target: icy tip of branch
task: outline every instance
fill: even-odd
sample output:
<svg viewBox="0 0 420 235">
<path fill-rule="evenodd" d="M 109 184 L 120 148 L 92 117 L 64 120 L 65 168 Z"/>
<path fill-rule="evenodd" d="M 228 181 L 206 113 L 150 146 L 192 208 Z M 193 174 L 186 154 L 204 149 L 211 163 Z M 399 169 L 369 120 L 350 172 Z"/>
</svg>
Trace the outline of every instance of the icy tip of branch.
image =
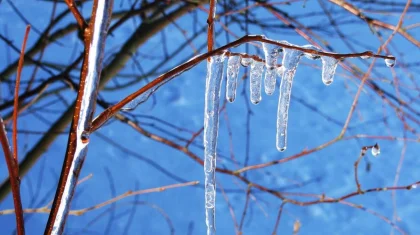
<svg viewBox="0 0 420 235">
<path fill-rule="evenodd" d="M 376 143 L 371 149 L 371 154 L 375 157 L 377 157 L 380 153 L 380 148 L 378 144 Z"/>
</svg>

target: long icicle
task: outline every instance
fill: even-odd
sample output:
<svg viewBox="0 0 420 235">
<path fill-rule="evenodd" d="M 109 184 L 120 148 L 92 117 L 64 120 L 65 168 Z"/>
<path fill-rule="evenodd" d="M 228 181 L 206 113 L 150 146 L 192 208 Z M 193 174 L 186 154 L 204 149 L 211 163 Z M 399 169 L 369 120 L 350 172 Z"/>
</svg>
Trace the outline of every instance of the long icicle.
<svg viewBox="0 0 420 235">
<path fill-rule="evenodd" d="M 279 151 L 284 151 L 287 146 L 287 130 L 288 116 L 288 112 L 290 101 L 292 85 L 294 75 L 300 59 L 303 54 L 301 51 L 290 49 L 285 48 L 283 53 L 283 71 L 282 78 L 280 86 L 280 92 L 278 108 L 277 119 L 277 127 L 276 146 Z"/>
<path fill-rule="evenodd" d="M 215 176 L 216 160 L 216 153 L 219 119 L 219 109 L 220 93 L 223 75 L 224 55 L 219 56 L 212 56 L 207 65 L 207 75 L 206 80 L 205 101 L 204 124 L 204 159 L 205 187 L 205 202 L 206 216 L 207 234 L 212 235 L 216 233 L 215 226 L 215 208 L 216 186 Z"/>
</svg>

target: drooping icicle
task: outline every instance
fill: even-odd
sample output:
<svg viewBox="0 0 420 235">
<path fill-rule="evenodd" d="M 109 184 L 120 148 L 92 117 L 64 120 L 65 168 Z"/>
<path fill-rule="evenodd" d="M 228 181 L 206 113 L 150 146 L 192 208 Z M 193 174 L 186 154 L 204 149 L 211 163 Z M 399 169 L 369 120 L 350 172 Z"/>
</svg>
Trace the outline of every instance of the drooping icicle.
<svg viewBox="0 0 420 235">
<path fill-rule="evenodd" d="M 322 80 L 325 85 L 330 85 L 333 81 L 335 72 L 339 61 L 336 59 L 332 57 L 324 56 L 321 57 L 322 61 Z"/>
<path fill-rule="evenodd" d="M 229 102 L 233 102 L 235 100 L 236 96 L 237 81 L 241 62 L 241 56 L 230 56 L 228 60 L 227 67 L 227 73 L 226 94 L 226 98 Z"/>
<path fill-rule="evenodd" d="M 206 216 L 207 234 L 215 234 L 215 208 L 216 186 L 215 176 L 216 160 L 216 151 L 218 131 L 219 121 L 219 109 L 220 93 L 223 75 L 224 55 L 212 56 L 207 65 L 207 71 L 205 95 L 204 129 L 204 162 L 205 184 L 205 202 Z"/>
<path fill-rule="evenodd" d="M 261 100 L 261 90 L 262 74 L 264 70 L 264 63 L 259 61 L 254 60 L 251 64 L 250 75 L 250 99 L 253 104 L 258 104 Z"/>
<path fill-rule="evenodd" d="M 268 43 L 262 43 L 265 57 L 265 61 L 266 71 L 264 81 L 264 88 L 267 95 L 271 95 L 274 93 L 276 84 L 276 74 L 277 60 L 281 49 L 279 46 L 270 44 Z"/>
<path fill-rule="evenodd" d="M 276 146 L 279 151 L 284 151 L 287 146 L 287 130 L 288 116 L 288 112 L 290 101 L 292 85 L 294 75 L 300 59 L 303 54 L 301 51 L 290 49 L 285 48 L 283 52 L 283 62 L 282 60 L 283 68 L 281 72 L 282 74 L 282 78 L 280 86 L 280 93 L 278 106 L 277 121 L 277 125 Z"/>
</svg>

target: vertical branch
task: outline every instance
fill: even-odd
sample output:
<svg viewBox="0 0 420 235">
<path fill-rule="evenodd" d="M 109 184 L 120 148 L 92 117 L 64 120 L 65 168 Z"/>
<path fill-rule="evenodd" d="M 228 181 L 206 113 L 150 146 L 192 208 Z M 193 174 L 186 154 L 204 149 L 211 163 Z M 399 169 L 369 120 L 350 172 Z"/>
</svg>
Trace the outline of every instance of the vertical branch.
<svg viewBox="0 0 420 235">
<path fill-rule="evenodd" d="M 26 234 L 25 233 L 23 215 L 21 200 L 20 195 L 20 182 L 17 169 L 18 167 L 17 163 L 14 158 L 10 148 L 9 142 L 8 141 L 4 124 L 2 117 L 0 115 L 0 139 L 9 173 L 10 182 L 12 190 L 13 199 L 16 217 L 17 234 L 20 235 Z"/>
<path fill-rule="evenodd" d="M 17 72 L 15 90 L 14 102 L 13 117 L 13 137 L 12 139 L 13 143 L 14 159 L 16 163 L 16 170 L 17 170 L 16 174 L 18 175 L 18 156 L 17 135 L 17 122 L 19 107 L 18 108 L 19 102 L 19 89 L 21 76 L 24 60 L 25 50 L 27 41 L 31 26 L 27 25 L 21 49 L 20 57 L 19 59 Z"/>
<path fill-rule="evenodd" d="M 208 47 L 208 51 L 212 51 L 213 50 L 214 42 L 214 20 L 216 12 L 216 8 L 217 0 L 210 0 L 210 6 L 208 18 L 207 22 L 208 26 L 207 40 L 209 41 L 207 43 Z"/>
<path fill-rule="evenodd" d="M 101 70 L 104 51 L 105 41 L 112 13 L 113 0 L 95 0 L 93 6 L 92 13 L 92 17 L 88 27 L 84 31 L 84 44 L 85 48 L 84 55 L 84 59 L 81 72 L 79 88 L 72 121 L 66 153 L 61 174 L 54 201 L 45 231 L 45 234 L 63 234 L 65 223 L 67 217 L 79 174 L 86 156 L 93 114 L 94 114 L 98 91 L 98 87 Z"/>
</svg>

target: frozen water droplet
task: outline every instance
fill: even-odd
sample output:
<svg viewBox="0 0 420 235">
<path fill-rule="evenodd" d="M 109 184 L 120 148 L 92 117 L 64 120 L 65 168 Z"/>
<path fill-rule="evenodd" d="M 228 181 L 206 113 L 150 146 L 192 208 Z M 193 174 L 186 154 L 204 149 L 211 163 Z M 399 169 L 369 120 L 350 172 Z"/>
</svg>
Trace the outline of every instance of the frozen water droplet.
<svg viewBox="0 0 420 235">
<path fill-rule="evenodd" d="M 370 59 L 372 57 L 370 56 L 361 56 L 360 58 L 367 60 L 365 59 Z"/>
<path fill-rule="evenodd" d="M 416 189 L 417 188 L 417 184 L 413 184 L 411 187 L 412 189 Z"/>
<path fill-rule="evenodd" d="M 332 57 L 323 56 L 321 57 L 323 66 L 322 69 L 322 80 L 325 85 L 330 85 L 333 81 L 334 77 L 338 62 L 338 60 Z"/>
<path fill-rule="evenodd" d="M 371 149 L 371 151 L 372 155 L 376 157 L 377 156 L 380 154 L 380 148 L 378 144 L 376 143 Z"/>
<path fill-rule="evenodd" d="M 385 59 L 385 63 L 387 67 L 394 67 L 395 65 L 395 61 L 396 63 L 395 59 Z"/>
<path fill-rule="evenodd" d="M 254 61 L 251 63 L 250 76 L 250 98 L 252 103 L 254 104 L 258 104 L 261 100 L 261 86 L 262 76 L 264 69 L 264 63 L 259 61 Z"/>
<path fill-rule="evenodd" d="M 275 90 L 276 80 L 276 74 L 277 60 L 281 49 L 279 46 L 266 43 L 262 43 L 265 57 L 265 61 L 266 71 L 264 81 L 264 89 L 267 95 L 271 95 L 273 94 Z"/>
<path fill-rule="evenodd" d="M 314 60 L 320 59 L 321 56 L 316 54 L 308 53 L 306 53 L 305 51 L 304 56 L 309 59 Z M 320 48 L 317 47 L 313 45 L 308 44 L 308 45 L 301 46 L 304 47 L 302 48 L 314 50 L 316 51 L 320 51 Z"/>
<path fill-rule="evenodd" d="M 241 56 L 230 56 L 228 60 L 227 67 L 227 73 L 226 94 L 226 98 L 229 102 L 233 102 L 235 100 L 236 96 L 237 82 L 239 71 L 241 60 Z"/>
<path fill-rule="evenodd" d="M 242 58 L 241 61 L 241 65 L 245 67 L 247 67 L 252 63 L 253 59 L 249 58 Z"/>
</svg>

